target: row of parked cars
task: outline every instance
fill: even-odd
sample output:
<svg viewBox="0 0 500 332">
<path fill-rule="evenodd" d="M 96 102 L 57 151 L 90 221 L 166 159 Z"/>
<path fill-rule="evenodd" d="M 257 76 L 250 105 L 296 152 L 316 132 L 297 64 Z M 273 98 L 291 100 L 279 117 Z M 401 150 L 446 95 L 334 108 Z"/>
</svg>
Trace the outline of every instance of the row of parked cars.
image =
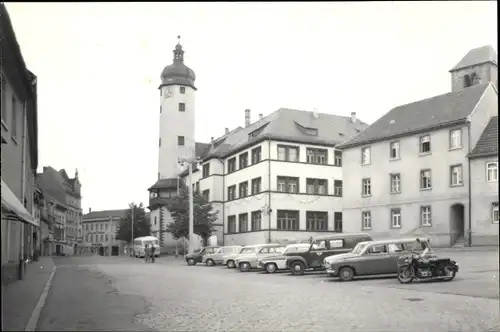
<svg viewBox="0 0 500 332">
<path fill-rule="evenodd" d="M 336 277 L 343 281 L 349 281 L 358 276 L 397 274 L 402 260 L 411 253 L 421 253 L 427 246 L 430 250 L 429 240 L 413 238 L 392 239 L 375 242 L 369 234 L 361 233 L 354 234 L 338 234 L 316 238 L 306 241 L 289 244 L 264 244 L 241 246 L 213 246 L 205 247 L 192 254 L 184 256 L 187 264 L 191 266 L 201 263 L 210 266 L 223 265 L 230 269 L 236 268 L 243 272 L 248 272 L 252 270 L 260 270 L 269 273 L 274 273 L 280 270 L 288 270 L 294 275 L 302 275 L 309 271 L 324 270 L 329 276 Z M 456 275 L 452 270 L 453 275 L 450 280 Z M 404 259 L 403 263 L 409 261 Z"/>
</svg>

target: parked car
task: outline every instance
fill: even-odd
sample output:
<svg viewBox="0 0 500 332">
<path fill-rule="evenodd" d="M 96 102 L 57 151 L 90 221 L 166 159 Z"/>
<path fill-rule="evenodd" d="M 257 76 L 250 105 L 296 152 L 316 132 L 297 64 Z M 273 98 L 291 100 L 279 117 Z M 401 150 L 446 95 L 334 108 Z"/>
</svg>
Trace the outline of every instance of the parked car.
<svg viewBox="0 0 500 332">
<path fill-rule="evenodd" d="M 185 261 L 186 261 L 188 265 L 193 266 L 202 261 L 203 256 L 214 253 L 219 247 L 220 246 L 208 246 L 201 249 L 196 250 L 191 254 L 186 255 L 185 257 Z"/>
<path fill-rule="evenodd" d="M 291 253 L 304 252 L 309 250 L 311 243 L 300 243 L 298 244 L 291 244 L 286 246 L 282 254 L 276 255 L 269 257 L 260 258 L 258 261 L 258 268 L 264 270 L 268 273 L 274 273 L 279 270 L 285 270 L 289 267 L 286 266 L 287 253 Z"/>
<path fill-rule="evenodd" d="M 238 245 L 236 246 L 225 246 L 220 248 L 214 253 L 205 255 L 202 259 L 202 263 L 204 263 L 208 266 L 221 265 L 224 261 L 224 257 L 231 254 L 239 252 L 243 246 Z"/>
<path fill-rule="evenodd" d="M 354 233 L 352 234 L 337 234 L 323 237 L 319 237 L 313 240 L 308 251 L 304 252 L 291 253 L 287 253 L 286 265 L 291 271 L 293 275 L 303 275 L 306 270 L 324 270 L 323 262 L 326 257 L 350 252 L 359 242 L 370 241 L 373 239 L 370 235 L 363 233 Z"/>
<path fill-rule="evenodd" d="M 259 258 L 274 256 L 283 253 L 284 249 L 285 249 L 285 245 L 279 244 L 265 244 L 257 247 L 253 253 L 247 254 L 243 254 L 238 256 L 235 262 L 235 265 L 240 268 L 240 272 L 247 272 L 253 269 L 258 268 L 258 262 Z"/>
<path fill-rule="evenodd" d="M 361 242 L 349 253 L 324 258 L 323 265 L 328 275 L 334 277 L 338 277 L 343 281 L 350 281 L 356 276 L 363 276 L 389 274 L 397 274 L 398 270 L 398 260 L 403 256 L 407 256 L 410 251 L 418 252 L 423 250 L 423 243 L 430 244 L 427 239 L 421 238 L 419 244 L 416 238 L 404 238 L 402 239 L 394 239 L 378 241 Z"/>
<path fill-rule="evenodd" d="M 236 259 L 241 255 L 245 255 L 250 254 L 256 252 L 260 245 L 249 245 L 241 248 L 239 252 L 226 255 L 224 255 L 223 260 L 223 265 L 225 265 L 229 268 L 235 268 L 236 266 Z"/>
</svg>

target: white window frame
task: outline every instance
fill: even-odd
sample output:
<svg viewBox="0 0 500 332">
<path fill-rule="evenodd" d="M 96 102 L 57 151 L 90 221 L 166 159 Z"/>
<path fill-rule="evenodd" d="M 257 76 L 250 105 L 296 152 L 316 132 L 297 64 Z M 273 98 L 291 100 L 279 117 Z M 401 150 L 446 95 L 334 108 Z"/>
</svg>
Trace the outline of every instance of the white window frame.
<svg viewBox="0 0 500 332">
<path fill-rule="evenodd" d="M 492 223 L 497 224 L 499 223 L 499 204 L 498 202 L 494 202 L 491 207 L 492 215 Z"/>
<path fill-rule="evenodd" d="M 427 170 L 421 170 L 420 173 L 420 188 L 421 190 L 425 190 L 432 189 L 432 173 L 430 169 L 425 169 Z M 430 179 L 427 181 L 429 185 L 428 187 L 424 187 L 424 174 L 428 172 L 429 174 L 430 175 L 426 178 Z"/>
<path fill-rule="evenodd" d="M 463 184 L 463 169 L 462 165 L 452 165 L 454 166 L 450 166 L 450 185 L 453 186 L 462 186 Z M 456 180 L 457 182 L 454 181 Z"/>
<path fill-rule="evenodd" d="M 390 143 L 390 160 L 396 160 L 400 159 L 400 143 L 399 141 L 395 141 Z M 394 149 L 395 153 L 395 155 L 393 158 L 392 153 Z"/>
<path fill-rule="evenodd" d="M 366 147 L 361 149 L 361 164 L 364 165 L 369 165 L 371 162 L 371 151 L 370 147 Z"/>
<path fill-rule="evenodd" d="M 487 182 L 498 182 L 498 161 L 494 161 L 496 162 L 487 162 L 486 165 L 486 178 Z M 490 170 L 490 166 L 492 166 L 491 168 Z M 490 172 L 491 170 L 491 174 Z"/>
<path fill-rule="evenodd" d="M 431 206 L 421 206 L 420 210 L 420 214 L 421 222 L 420 221 L 421 226 L 429 227 L 432 226 L 432 210 Z"/>
<path fill-rule="evenodd" d="M 419 137 L 419 153 L 422 154 L 428 154 L 432 152 L 432 148 L 431 139 L 430 135 L 424 135 Z M 423 151 L 423 144 L 425 143 L 429 143 L 429 151 Z"/>
<path fill-rule="evenodd" d="M 371 178 L 365 178 L 363 179 L 362 180 L 362 196 L 371 196 Z"/>
<path fill-rule="evenodd" d="M 390 185 L 391 185 L 390 189 L 390 193 L 394 194 L 401 193 L 401 176 L 398 172 L 398 174 L 390 174 Z M 394 184 L 398 183 L 397 184 L 397 186 Z M 397 187 L 397 191 L 396 189 L 395 191 L 396 188 Z"/>
<path fill-rule="evenodd" d="M 449 145 L 450 150 L 458 149 L 462 148 L 462 130 L 460 129 L 452 129 L 454 130 L 450 130 L 450 140 Z"/>
<path fill-rule="evenodd" d="M 370 230 L 372 229 L 371 218 L 371 211 L 362 211 L 362 230 Z"/>
<path fill-rule="evenodd" d="M 399 208 L 395 209 L 391 209 L 391 227 L 394 228 L 401 228 L 401 209 Z"/>
</svg>

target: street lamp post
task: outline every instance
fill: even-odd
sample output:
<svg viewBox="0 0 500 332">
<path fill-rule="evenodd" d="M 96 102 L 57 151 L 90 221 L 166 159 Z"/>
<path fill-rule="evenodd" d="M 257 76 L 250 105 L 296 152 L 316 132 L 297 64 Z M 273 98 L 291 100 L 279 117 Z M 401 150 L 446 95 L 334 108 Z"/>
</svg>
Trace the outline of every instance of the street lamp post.
<svg viewBox="0 0 500 332">
<path fill-rule="evenodd" d="M 193 167 L 193 162 L 199 162 L 199 159 L 192 159 L 180 158 L 179 163 L 182 168 L 185 162 L 188 163 L 189 179 L 189 224 L 188 222 L 189 228 L 189 239 L 188 254 L 192 254 L 194 250 L 193 246 L 194 242 L 194 204 L 193 200 L 194 195 L 193 190 L 193 181 L 192 177 Z"/>
</svg>

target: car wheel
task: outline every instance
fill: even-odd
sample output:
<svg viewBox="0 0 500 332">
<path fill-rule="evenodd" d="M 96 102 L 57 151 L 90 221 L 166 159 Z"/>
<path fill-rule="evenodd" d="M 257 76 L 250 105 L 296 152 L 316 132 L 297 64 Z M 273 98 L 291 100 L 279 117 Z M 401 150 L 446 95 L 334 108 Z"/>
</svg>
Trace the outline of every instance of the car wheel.
<svg viewBox="0 0 500 332">
<path fill-rule="evenodd" d="M 208 259 L 207 261 L 206 259 L 206 264 L 207 266 L 211 266 L 215 265 L 214 261 L 212 259 Z"/>
<path fill-rule="evenodd" d="M 339 271 L 339 277 L 341 281 L 351 281 L 354 277 L 355 274 L 353 269 L 350 267 L 342 267 Z"/>
<path fill-rule="evenodd" d="M 242 262 L 244 263 L 240 263 L 240 271 L 242 272 L 246 272 L 250 271 L 250 264 L 246 262 Z"/>
<path fill-rule="evenodd" d="M 275 273 L 277 269 L 277 267 L 275 263 L 268 263 L 265 265 L 265 269 L 267 273 Z"/>
<path fill-rule="evenodd" d="M 187 264 L 190 266 L 194 266 L 196 263 L 194 259 L 192 258 L 191 258 L 187 260 Z"/>
<path fill-rule="evenodd" d="M 228 262 L 227 260 L 227 267 L 230 268 L 234 268 L 235 266 L 235 262 L 233 260 L 229 260 Z"/>
<path fill-rule="evenodd" d="M 297 262 L 293 262 L 290 266 L 291 271 L 293 275 L 303 275 L 305 270 L 305 267 L 303 263 L 299 261 L 295 261 Z"/>
</svg>

